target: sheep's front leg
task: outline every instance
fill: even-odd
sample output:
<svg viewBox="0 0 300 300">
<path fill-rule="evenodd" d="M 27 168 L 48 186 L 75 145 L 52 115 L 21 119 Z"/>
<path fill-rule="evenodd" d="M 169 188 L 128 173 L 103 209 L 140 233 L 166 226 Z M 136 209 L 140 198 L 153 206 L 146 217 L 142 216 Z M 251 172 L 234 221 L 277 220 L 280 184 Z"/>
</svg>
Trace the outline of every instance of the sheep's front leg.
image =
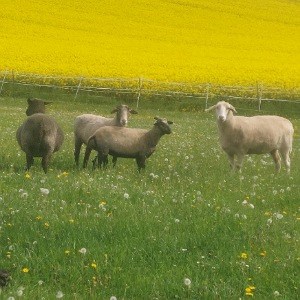
<svg viewBox="0 0 300 300">
<path fill-rule="evenodd" d="M 230 166 L 233 171 L 234 168 L 234 155 L 232 154 L 227 153 L 228 161 L 229 159 Z"/>
<path fill-rule="evenodd" d="M 29 170 L 33 164 L 34 160 L 33 156 L 32 156 L 28 154 L 26 154 L 26 171 L 30 171 Z"/>
<path fill-rule="evenodd" d="M 237 154 L 236 157 L 237 155 L 236 161 L 234 165 L 234 169 L 240 172 L 242 167 L 244 156 L 244 154 Z"/>
<path fill-rule="evenodd" d="M 275 165 L 275 170 L 277 174 L 280 171 L 281 167 L 281 159 L 279 153 L 279 151 L 277 150 L 275 150 L 270 153 L 274 161 Z"/>
<path fill-rule="evenodd" d="M 140 156 L 136 158 L 136 161 L 138 166 L 138 170 L 140 173 L 141 169 L 145 169 L 145 165 L 146 157 L 144 156 Z"/>
</svg>

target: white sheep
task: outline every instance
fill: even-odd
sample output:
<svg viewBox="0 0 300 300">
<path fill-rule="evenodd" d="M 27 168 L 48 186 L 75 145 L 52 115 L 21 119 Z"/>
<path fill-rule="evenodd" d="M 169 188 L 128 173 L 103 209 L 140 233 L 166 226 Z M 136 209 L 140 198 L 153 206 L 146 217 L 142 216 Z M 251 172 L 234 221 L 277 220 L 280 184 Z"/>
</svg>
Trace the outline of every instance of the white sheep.
<svg viewBox="0 0 300 300">
<path fill-rule="evenodd" d="M 232 112 L 236 112 L 235 108 L 230 104 L 224 101 L 220 101 L 215 105 L 205 110 L 207 112 L 212 110 L 216 111 L 217 122 L 219 131 L 220 142 L 222 149 L 226 152 L 231 166 L 233 170 L 241 170 L 243 159 L 246 154 L 261 154 L 270 153 L 274 161 L 276 173 L 280 171 L 281 165 L 280 153 L 288 173 L 290 172 L 290 158 L 289 156 L 292 150 L 293 134 L 294 131 L 292 123 L 288 120 L 282 117 L 269 115 L 264 115 L 248 117 L 242 116 L 234 116 Z"/>
<path fill-rule="evenodd" d="M 98 129 L 104 126 L 118 126 L 122 127 L 126 126 L 128 122 L 129 114 L 137 114 L 137 112 L 126 105 L 119 105 L 110 113 L 116 113 L 115 118 L 108 118 L 92 114 L 84 114 L 79 116 L 75 118 L 74 127 L 75 148 L 74 152 L 75 162 L 78 167 L 79 161 L 79 157 L 82 144 L 87 144 L 88 140 L 93 133 Z M 116 159 L 114 158 L 113 162 L 116 163 Z"/>
<path fill-rule="evenodd" d="M 145 169 L 145 160 L 153 154 L 160 139 L 163 135 L 172 133 L 169 124 L 174 123 L 171 121 L 167 121 L 167 120 L 155 117 L 156 122 L 155 122 L 153 127 L 149 130 L 137 128 L 130 128 L 111 126 L 106 126 L 99 129 L 90 137 L 87 146 L 84 159 L 83 167 L 86 168 L 91 151 L 94 150 L 98 151 L 98 167 L 106 166 L 108 160 L 107 157 L 109 154 L 115 157 L 131 158 L 135 158 L 138 166 L 138 170 Z"/>
</svg>

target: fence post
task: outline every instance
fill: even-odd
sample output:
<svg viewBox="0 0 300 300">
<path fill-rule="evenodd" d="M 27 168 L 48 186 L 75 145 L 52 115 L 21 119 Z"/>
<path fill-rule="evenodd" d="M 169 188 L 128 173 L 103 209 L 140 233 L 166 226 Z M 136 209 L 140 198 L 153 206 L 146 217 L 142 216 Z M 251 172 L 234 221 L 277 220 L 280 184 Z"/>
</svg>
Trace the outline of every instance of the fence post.
<svg viewBox="0 0 300 300">
<path fill-rule="evenodd" d="M 0 95 L 1 95 L 4 83 L 5 83 L 6 76 L 8 72 L 7 70 L 6 70 L 3 77 L 1 84 L 0 91 Z"/>
<path fill-rule="evenodd" d="M 261 85 L 257 82 L 256 86 L 256 90 L 258 103 L 258 108 L 259 112 L 261 110 L 262 98 L 262 89 Z"/>
<path fill-rule="evenodd" d="M 141 94 L 142 84 L 142 80 L 139 76 L 138 83 L 138 87 L 137 102 L 136 107 L 138 110 L 140 98 Z"/>
<path fill-rule="evenodd" d="M 83 77 L 80 77 L 80 79 L 76 92 L 74 99 L 74 102 L 76 100 L 78 93 L 80 89 L 82 83 Z"/>
<path fill-rule="evenodd" d="M 210 85 L 208 82 L 206 86 L 206 90 L 205 105 L 205 109 L 207 109 L 208 105 L 209 93 L 210 89 Z"/>
</svg>

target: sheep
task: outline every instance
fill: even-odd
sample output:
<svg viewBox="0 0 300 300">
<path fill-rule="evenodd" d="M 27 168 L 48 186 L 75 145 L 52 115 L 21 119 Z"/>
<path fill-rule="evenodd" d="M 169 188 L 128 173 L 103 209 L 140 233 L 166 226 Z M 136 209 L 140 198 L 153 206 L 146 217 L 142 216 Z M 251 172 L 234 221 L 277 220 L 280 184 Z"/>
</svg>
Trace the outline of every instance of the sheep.
<svg viewBox="0 0 300 300">
<path fill-rule="evenodd" d="M 25 111 L 28 117 L 18 129 L 16 133 L 17 141 L 20 147 L 26 154 L 26 170 L 28 171 L 33 164 L 34 160 L 34 157 L 42 157 L 42 167 L 45 173 L 47 173 L 49 162 L 53 153 L 59 150 L 63 142 L 64 138 L 63 132 L 56 122 L 52 117 L 45 115 L 45 104 L 50 103 L 39 99 L 28 99 L 28 109 Z"/>
<path fill-rule="evenodd" d="M 78 167 L 79 164 L 79 157 L 82 144 L 87 144 L 89 138 L 95 131 L 101 127 L 106 126 L 118 126 L 122 127 L 127 126 L 129 114 L 137 114 L 137 111 L 130 108 L 126 105 L 119 105 L 110 113 L 116 113 L 115 118 L 108 118 L 101 116 L 90 114 L 84 114 L 79 116 L 75 118 L 74 127 L 75 148 L 74 153 L 75 162 Z M 114 166 L 116 163 L 116 158 L 113 158 Z"/>
<path fill-rule="evenodd" d="M 282 117 L 269 115 L 264 115 L 248 117 L 242 116 L 234 116 L 232 112 L 236 113 L 235 108 L 230 104 L 224 101 L 220 101 L 215 105 L 205 110 L 207 112 L 215 109 L 216 113 L 219 132 L 220 143 L 222 148 L 227 154 L 232 170 L 241 170 L 243 159 L 246 154 L 261 154 L 270 153 L 275 163 L 275 171 L 279 173 L 281 166 L 281 157 L 282 157 L 288 174 L 290 171 L 290 158 L 289 156 L 292 150 L 293 134 L 294 131 L 292 123 L 288 120 Z"/>
<path fill-rule="evenodd" d="M 160 139 L 163 135 L 172 133 L 169 125 L 174 123 L 171 121 L 155 117 L 156 122 L 155 122 L 153 127 L 149 130 L 136 128 L 131 128 L 107 126 L 99 129 L 89 138 L 84 158 L 83 168 L 86 168 L 89 157 L 92 150 L 98 151 L 98 167 L 105 166 L 107 165 L 107 158 L 108 154 L 116 157 L 131 158 L 135 158 L 139 172 L 143 169 L 145 169 L 145 160 L 153 154 Z"/>
</svg>

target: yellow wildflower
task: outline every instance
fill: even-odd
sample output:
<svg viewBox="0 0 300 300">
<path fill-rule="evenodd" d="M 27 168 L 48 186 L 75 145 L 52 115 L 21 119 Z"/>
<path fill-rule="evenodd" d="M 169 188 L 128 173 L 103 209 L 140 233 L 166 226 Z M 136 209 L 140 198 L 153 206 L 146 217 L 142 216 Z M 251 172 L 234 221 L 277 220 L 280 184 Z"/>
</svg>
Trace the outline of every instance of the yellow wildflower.
<svg viewBox="0 0 300 300">
<path fill-rule="evenodd" d="M 243 252 L 242 252 L 240 256 L 242 259 L 247 259 L 248 257 L 247 253 Z"/>
<path fill-rule="evenodd" d="M 29 268 L 25 267 L 23 267 L 22 270 L 23 273 L 28 273 L 29 272 Z"/>
<path fill-rule="evenodd" d="M 95 260 L 92 264 L 91 262 L 91 267 L 95 269 L 97 268 L 97 263 L 96 265 Z"/>
</svg>

